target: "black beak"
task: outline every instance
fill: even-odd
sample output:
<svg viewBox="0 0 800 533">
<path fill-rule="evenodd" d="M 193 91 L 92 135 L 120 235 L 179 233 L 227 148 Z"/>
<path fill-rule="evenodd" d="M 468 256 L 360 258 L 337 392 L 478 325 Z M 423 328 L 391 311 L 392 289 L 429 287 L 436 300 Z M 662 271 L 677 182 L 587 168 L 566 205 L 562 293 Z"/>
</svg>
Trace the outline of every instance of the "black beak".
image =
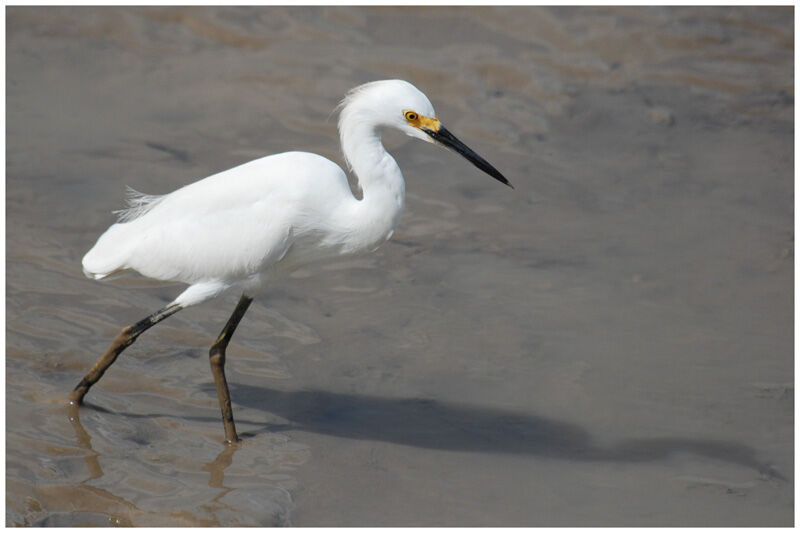
<svg viewBox="0 0 800 533">
<path fill-rule="evenodd" d="M 490 164 L 464 144 L 445 128 L 442 126 L 436 131 L 422 127 L 422 130 L 438 143 L 452 149 L 464 157 L 478 168 L 485 172 L 497 180 L 513 189 L 514 188 L 502 174 Z"/>
</svg>

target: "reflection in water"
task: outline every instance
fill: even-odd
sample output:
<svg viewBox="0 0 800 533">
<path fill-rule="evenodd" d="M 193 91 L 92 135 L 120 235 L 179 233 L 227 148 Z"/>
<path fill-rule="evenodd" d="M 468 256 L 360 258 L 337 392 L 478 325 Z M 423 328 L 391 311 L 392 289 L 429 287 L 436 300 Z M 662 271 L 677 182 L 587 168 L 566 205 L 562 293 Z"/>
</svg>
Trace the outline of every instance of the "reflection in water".
<svg viewBox="0 0 800 533">
<path fill-rule="evenodd" d="M 90 474 L 89 478 L 79 483 L 81 488 L 94 493 L 104 501 L 113 500 L 131 512 L 123 516 L 107 516 L 107 523 L 93 523 L 88 517 L 93 517 L 98 513 L 109 513 L 110 509 L 105 506 L 96 507 L 90 503 L 96 500 L 87 497 L 77 500 L 84 505 L 80 510 L 85 514 L 84 521 L 90 525 L 117 525 L 132 526 L 134 515 L 143 514 L 134 504 L 108 491 L 85 484 L 89 481 L 101 478 L 104 473 L 99 461 L 100 455 L 91 445 L 92 437 L 80 421 L 80 408 L 71 403 L 67 406 L 68 419 L 75 432 L 76 439 L 79 447 L 87 451 L 85 461 Z M 210 472 L 209 487 L 220 489 L 209 503 L 201 506 L 214 515 L 214 511 L 224 508 L 233 513 L 238 510 L 220 501 L 234 489 L 223 485 L 224 472 L 233 462 L 233 458 L 240 445 L 228 444 L 216 458 L 203 466 L 201 470 Z M 70 517 L 64 516 L 62 522 L 49 517 L 46 522 L 36 525 L 80 525 L 82 513 Z M 216 521 L 201 520 L 185 513 L 181 522 L 197 523 L 197 525 L 221 525 Z M 97 410 L 111 416 L 111 412 L 99 407 L 93 407 Z M 56 488 L 50 487 L 51 492 Z"/>
<path fill-rule="evenodd" d="M 73 405 L 67 405 L 67 415 L 79 447 L 87 452 L 84 458 L 90 477 L 71 486 L 52 485 L 39 489 L 43 499 L 54 509 L 69 508 L 69 513 L 51 513 L 35 525 L 177 525 L 181 526 L 258 525 L 289 525 L 287 506 L 291 499 L 287 491 L 269 479 L 276 464 L 279 470 L 285 469 L 285 465 L 303 463 L 299 446 L 285 448 L 286 438 L 254 440 L 259 437 L 250 433 L 241 435 L 249 441 L 223 445 L 223 450 L 212 460 L 198 466 L 191 458 L 185 467 L 191 477 L 193 472 L 207 472 L 209 476 L 206 484 L 212 491 L 190 490 L 178 480 L 176 489 L 170 489 L 164 496 L 163 509 L 154 509 L 150 506 L 137 506 L 125 498 L 88 482 L 112 485 L 119 494 L 125 494 L 131 483 L 139 485 L 137 492 L 140 498 L 150 499 L 157 498 L 163 489 L 157 482 L 159 477 L 155 471 L 149 481 L 134 472 L 121 480 L 102 480 L 105 474 L 100 464 L 101 453 L 92 447 L 92 436 L 80 420 L 80 410 L 99 412 L 111 422 L 110 427 L 118 427 L 113 422 L 131 419 L 152 419 L 161 415 L 141 415 L 116 413 L 96 405 L 85 405 L 79 409 Z M 188 461 L 171 453 L 148 453 L 146 440 L 136 444 L 138 451 L 149 463 L 138 467 L 156 468 L 166 460 L 178 464 Z M 168 504 L 174 490 L 181 500 L 194 498 L 194 508 L 175 510 Z M 225 476 L 234 464 L 234 458 L 238 451 L 245 455 L 234 474 L 234 481 L 226 485 Z M 114 433 L 114 440 L 127 441 L 125 433 Z M 203 422 L 216 422 L 216 418 L 208 417 Z"/>
<path fill-rule="evenodd" d="M 119 508 L 129 511 L 125 516 L 114 516 L 112 509 L 104 503 L 103 506 L 91 505 L 97 498 L 81 498 L 76 500 L 83 506 L 80 510 L 89 515 L 106 516 L 107 523 L 93 524 L 89 521 L 88 525 L 96 525 L 133 526 L 131 513 L 138 511 L 134 504 L 106 490 L 88 485 L 88 481 L 101 478 L 104 473 L 99 461 L 100 455 L 91 445 L 92 438 L 81 422 L 79 414 L 80 410 L 76 404 L 69 403 L 66 408 L 69 421 L 74 431 L 79 447 L 87 451 L 84 459 L 90 474 L 89 478 L 77 484 L 82 489 L 92 493 L 99 498 L 100 502 L 112 501 L 119 504 Z M 36 524 L 40 526 L 53 526 L 63 525 L 68 526 L 81 525 L 80 512 L 78 516 L 65 515 L 63 524 L 53 520 L 52 516 L 45 519 L 44 523 Z M 51 493 L 57 487 L 50 487 Z M 69 487 L 68 492 L 75 489 Z"/>
<path fill-rule="evenodd" d="M 55 509 L 62 508 L 69 511 L 51 513 L 29 525 L 38 527 L 85 526 L 133 526 L 133 518 L 141 512 L 133 503 L 103 488 L 93 486 L 87 482 L 99 479 L 105 475 L 99 461 L 100 455 L 91 445 L 92 438 L 80 421 L 78 407 L 69 404 L 66 409 L 68 419 L 75 433 L 78 446 L 87 452 L 83 457 L 90 475 L 87 479 L 73 484 L 64 485 L 56 484 L 37 487 L 35 496 L 44 501 L 49 501 Z"/>
<path fill-rule="evenodd" d="M 231 489 L 223 486 L 224 474 L 225 469 L 229 467 L 233 461 L 233 456 L 239 447 L 239 444 L 231 443 L 226 445 L 222 452 L 214 460 L 207 463 L 203 466 L 203 470 L 210 473 L 210 478 L 208 484 L 210 487 L 226 489 L 220 494 L 223 495 Z"/>
<path fill-rule="evenodd" d="M 76 405 L 71 403 L 67 405 L 68 418 L 74 430 L 79 447 L 88 451 L 85 457 L 86 466 L 89 471 L 90 477 L 86 481 L 102 477 L 104 474 L 99 461 L 100 454 L 91 447 L 91 437 L 82 424 L 79 415 L 80 408 Z"/>
</svg>

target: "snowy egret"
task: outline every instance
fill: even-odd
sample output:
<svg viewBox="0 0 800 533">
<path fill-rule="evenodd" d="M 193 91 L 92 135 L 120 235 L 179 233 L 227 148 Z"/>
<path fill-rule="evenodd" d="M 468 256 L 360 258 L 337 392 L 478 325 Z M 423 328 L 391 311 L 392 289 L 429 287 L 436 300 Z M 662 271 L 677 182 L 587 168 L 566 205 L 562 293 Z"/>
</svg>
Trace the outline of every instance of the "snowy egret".
<svg viewBox="0 0 800 533">
<path fill-rule="evenodd" d="M 392 236 L 404 207 L 405 185 L 401 171 L 381 142 L 381 128 L 395 128 L 412 137 L 451 148 L 498 181 L 511 186 L 501 173 L 461 142 L 441 124 L 428 98 L 412 84 L 401 80 L 385 80 L 364 84 L 349 91 L 340 105 L 339 131 L 343 154 L 362 191 L 362 199 L 353 196 L 345 173 L 338 165 L 318 155 L 301 152 L 288 152 L 261 158 L 198 181 L 163 196 L 142 195 L 133 191 L 126 209 L 119 211 L 119 220 L 104 232 L 82 261 L 85 275 L 99 280 L 119 271 L 134 270 L 149 278 L 190 284 L 173 302 L 140 321 L 122 329 L 102 357 L 72 391 L 69 401 L 77 406 L 123 350 L 132 344 L 143 332 L 182 309 L 208 300 L 232 289 L 243 293 L 231 317 L 210 349 L 210 362 L 220 404 L 227 442 L 238 441 L 224 369 L 226 347 L 253 298 L 275 277 L 314 262 L 373 250 Z"/>
</svg>

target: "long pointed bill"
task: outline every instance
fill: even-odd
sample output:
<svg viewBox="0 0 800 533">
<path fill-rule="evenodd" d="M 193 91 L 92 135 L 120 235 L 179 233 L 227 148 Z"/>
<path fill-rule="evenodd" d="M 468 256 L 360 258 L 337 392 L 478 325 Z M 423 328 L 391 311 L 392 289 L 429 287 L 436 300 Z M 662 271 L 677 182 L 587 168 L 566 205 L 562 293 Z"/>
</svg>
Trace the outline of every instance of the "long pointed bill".
<svg viewBox="0 0 800 533">
<path fill-rule="evenodd" d="M 435 141 L 442 145 L 452 149 L 463 156 L 477 167 L 497 180 L 513 189 L 514 188 L 506 178 L 494 167 L 464 144 L 443 126 L 439 125 L 438 131 L 424 127 L 421 129 Z"/>
</svg>

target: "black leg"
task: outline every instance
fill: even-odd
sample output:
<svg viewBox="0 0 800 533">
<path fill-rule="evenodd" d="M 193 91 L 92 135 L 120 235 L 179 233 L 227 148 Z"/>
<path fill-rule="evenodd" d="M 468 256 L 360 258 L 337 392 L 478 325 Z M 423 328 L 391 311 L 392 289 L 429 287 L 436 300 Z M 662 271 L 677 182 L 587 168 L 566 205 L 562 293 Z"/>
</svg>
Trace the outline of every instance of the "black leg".
<svg viewBox="0 0 800 533">
<path fill-rule="evenodd" d="M 239 440 L 235 427 L 232 411 L 230 396 L 224 370 L 226 355 L 226 348 L 237 326 L 253 300 L 243 294 L 234 311 L 216 341 L 212 346 L 209 353 L 211 368 L 218 394 L 225 432 L 226 440 L 231 443 Z"/>
<path fill-rule="evenodd" d="M 157 311 L 133 325 L 123 328 L 103 355 L 74 389 L 69 398 L 71 404 L 80 405 L 89 388 L 99 381 L 105 372 L 114 362 L 119 354 L 134 342 L 138 336 L 151 327 L 183 308 L 179 305 L 173 304 Z"/>
</svg>

